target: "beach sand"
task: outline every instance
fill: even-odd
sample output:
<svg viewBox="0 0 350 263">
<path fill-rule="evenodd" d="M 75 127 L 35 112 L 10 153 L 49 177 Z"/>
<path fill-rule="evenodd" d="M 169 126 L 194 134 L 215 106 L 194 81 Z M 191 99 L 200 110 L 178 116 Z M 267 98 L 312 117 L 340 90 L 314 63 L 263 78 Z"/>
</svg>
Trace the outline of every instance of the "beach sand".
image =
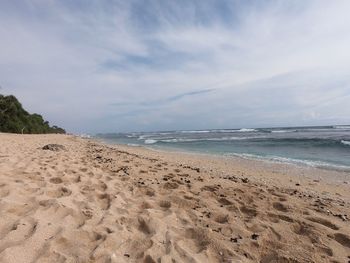
<svg viewBox="0 0 350 263">
<path fill-rule="evenodd" d="M 110 146 L 94 141 L 67 135 L 24 135 L 0 134 L 0 262 L 214 262 L 350 262 L 350 175 L 345 173 L 318 169 L 240 159 L 233 159 L 156 151 L 138 147 Z M 48 144 L 62 144 L 65 149 L 52 147 L 45 150 L 41 148 Z"/>
</svg>

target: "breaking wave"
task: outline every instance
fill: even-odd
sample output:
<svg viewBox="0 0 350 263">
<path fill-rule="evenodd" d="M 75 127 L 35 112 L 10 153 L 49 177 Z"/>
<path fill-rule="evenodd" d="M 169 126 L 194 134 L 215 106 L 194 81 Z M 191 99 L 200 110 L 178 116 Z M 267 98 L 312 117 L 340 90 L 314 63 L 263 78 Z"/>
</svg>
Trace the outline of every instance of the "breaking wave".
<svg viewBox="0 0 350 263">
<path fill-rule="evenodd" d="M 350 146 L 350 141 L 341 140 L 341 143 L 345 145 Z"/>
<path fill-rule="evenodd" d="M 235 154 L 244 157 L 251 157 L 272 160 L 282 162 L 288 162 L 320 167 L 331 167 L 341 165 L 350 167 L 350 125 L 340 125 L 338 126 L 300 127 L 282 127 L 260 128 L 253 129 L 249 128 L 236 129 L 194 130 L 162 131 L 152 132 L 122 133 L 106 134 L 101 136 L 109 143 L 119 143 L 152 147 L 159 148 L 163 147 L 168 148 L 181 149 L 191 151 L 218 154 Z"/>
<path fill-rule="evenodd" d="M 226 156 L 234 156 L 247 159 L 251 159 L 267 161 L 279 163 L 285 163 L 292 164 L 309 166 L 319 168 L 334 170 L 343 171 L 350 171 L 350 166 L 340 165 L 333 164 L 321 161 L 304 160 L 300 159 L 291 158 L 275 156 L 264 156 L 252 154 L 240 153 L 229 153 L 231 154 L 226 154 Z"/>
<path fill-rule="evenodd" d="M 272 130 L 271 133 L 286 133 L 297 132 L 297 130 L 289 130 L 285 129 L 287 130 Z"/>
<path fill-rule="evenodd" d="M 154 144 L 158 142 L 157 140 L 151 139 L 147 139 L 143 142 L 146 144 Z"/>
<path fill-rule="evenodd" d="M 334 129 L 350 129 L 350 126 L 346 126 L 345 125 L 341 126 L 333 126 Z"/>
</svg>

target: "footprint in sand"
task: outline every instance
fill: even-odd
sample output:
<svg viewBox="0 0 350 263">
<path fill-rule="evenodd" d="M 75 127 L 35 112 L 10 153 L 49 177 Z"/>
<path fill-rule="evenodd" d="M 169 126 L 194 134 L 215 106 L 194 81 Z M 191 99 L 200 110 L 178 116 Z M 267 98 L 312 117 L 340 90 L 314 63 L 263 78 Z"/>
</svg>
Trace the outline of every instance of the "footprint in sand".
<svg viewBox="0 0 350 263">
<path fill-rule="evenodd" d="M 38 223 L 38 222 L 31 218 L 25 218 L 13 223 L 13 224 L 7 226 L 3 229 L 0 230 L 1 236 L 0 249 L 0 253 L 1 253 L 6 249 L 10 248 L 11 247 L 20 245 L 26 240 L 33 236 L 36 231 Z"/>
<path fill-rule="evenodd" d="M 232 202 L 225 198 L 222 198 L 218 199 L 218 202 L 222 205 L 231 205 L 232 203 Z"/>
<path fill-rule="evenodd" d="M 140 205 L 140 209 L 143 210 L 145 210 L 153 208 L 153 206 L 149 203 L 145 201 L 143 201 Z"/>
<path fill-rule="evenodd" d="M 186 237 L 193 240 L 197 248 L 197 253 L 207 249 L 211 242 L 208 231 L 204 229 L 200 228 L 190 228 L 186 230 Z"/>
<path fill-rule="evenodd" d="M 159 206 L 165 209 L 169 209 L 171 206 L 171 202 L 166 200 L 162 200 L 159 202 Z"/>
<path fill-rule="evenodd" d="M 290 210 L 283 204 L 278 202 L 274 202 L 273 205 L 274 208 L 279 211 L 283 212 L 287 212 Z"/>
<path fill-rule="evenodd" d="M 102 209 L 104 210 L 108 210 L 110 208 L 111 202 L 111 197 L 110 195 L 105 193 L 106 194 L 101 194 L 97 196 Z"/>
<path fill-rule="evenodd" d="M 148 237 L 150 236 L 144 236 L 136 235 L 132 237 L 134 238 L 130 238 L 121 244 L 121 245 L 118 249 L 118 254 L 121 254 L 122 257 L 126 259 L 127 260 L 123 260 L 115 261 L 116 262 L 142 262 L 147 250 L 148 250 L 153 246 L 154 242 Z"/>
<path fill-rule="evenodd" d="M 7 197 L 5 196 L 9 195 L 10 191 L 9 186 L 8 188 L 6 184 L 0 184 L 0 198 Z"/>
<path fill-rule="evenodd" d="M 319 236 L 316 232 L 315 234 L 314 228 L 313 226 L 304 222 L 294 222 L 296 223 L 291 226 L 292 231 L 298 235 L 305 236 L 309 238 L 313 244 L 318 243 L 319 243 Z"/>
<path fill-rule="evenodd" d="M 138 219 L 138 230 L 147 235 L 151 235 L 155 233 L 154 228 L 153 230 L 150 226 L 150 222 L 146 222 L 144 218 L 140 217 Z"/>
<path fill-rule="evenodd" d="M 56 198 L 66 197 L 71 195 L 72 191 L 69 189 L 65 187 L 59 187 L 57 190 L 51 191 L 47 193 L 49 197 L 50 196 Z"/>
<path fill-rule="evenodd" d="M 177 189 L 179 186 L 177 183 L 173 182 L 169 182 L 165 183 L 163 187 L 166 189 L 173 190 L 173 189 Z"/>
<path fill-rule="evenodd" d="M 90 185 L 84 185 L 80 188 L 80 192 L 84 195 L 90 194 L 89 193 L 94 191 L 94 188 Z"/>
<path fill-rule="evenodd" d="M 145 257 L 143 261 L 143 263 L 156 263 L 155 259 L 154 261 L 153 258 L 149 255 L 145 256 Z"/>
<path fill-rule="evenodd" d="M 240 211 L 246 215 L 250 217 L 256 217 L 258 213 L 256 209 L 255 208 L 251 208 L 246 206 L 241 206 Z"/>
<path fill-rule="evenodd" d="M 286 221 L 286 222 L 293 223 L 294 221 L 294 219 L 288 216 L 284 215 L 276 214 L 272 213 L 268 213 L 267 215 L 271 222 L 278 223 L 280 219 L 281 220 Z"/>
<path fill-rule="evenodd" d="M 310 221 L 317 223 L 332 229 L 335 230 L 339 230 L 339 227 L 327 220 L 322 218 L 314 217 L 308 217 L 307 219 Z"/>
<path fill-rule="evenodd" d="M 214 218 L 215 222 L 222 224 L 228 223 L 229 217 L 229 215 L 225 214 L 217 214 L 219 215 L 215 215 Z"/>
<path fill-rule="evenodd" d="M 46 199 L 48 200 L 43 200 L 39 201 L 39 205 L 45 208 L 50 207 L 56 204 L 57 204 L 57 200 L 55 199 Z"/>
<path fill-rule="evenodd" d="M 150 188 L 146 188 L 145 191 L 145 195 L 152 197 L 155 196 L 155 192 L 154 189 Z"/>
<path fill-rule="evenodd" d="M 64 181 L 60 178 L 58 177 L 54 177 L 49 180 L 49 181 L 54 184 L 59 184 L 63 182 Z"/>
<path fill-rule="evenodd" d="M 219 187 L 215 185 L 207 185 L 205 186 L 204 186 L 200 189 L 203 191 L 215 192 L 216 191 L 220 188 Z"/>
<path fill-rule="evenodd" d="M 90 219 L 93 217 L 93 214 L 92 210 L 87 209 L 83 209 L 82 211 L 82 215 L 83 214 L 85 218 Z"/>
<path fill-rule="evenodd" d="M 67 262 L 67 258 L 65 256 L 58 253 L 54 251 L 50 251 L 49 249 L 45 251 L 44 250 L 44 254 L 42 254 L 40 258 L 36 261 L 34 261 L 38 263 L 45 262 L 50 262 L 63 263 Z"/>
<path fill-rule="evenodd" d="M 106 184 L 107 183 L 102 182 L 104 181 L 99 180 L 98 184 L 96 184 L 95 183 L 94 188 L 104 192 L 108 188 Z"/>
<path fill-rule="evenodd" d="M 346 247 L 350 248 L 350 237 L 344 234 L 340 233 L 336 233 L 335 235 L 334 233 L 334 239 L 339 243 L 345 247 Z"/>
</svg>

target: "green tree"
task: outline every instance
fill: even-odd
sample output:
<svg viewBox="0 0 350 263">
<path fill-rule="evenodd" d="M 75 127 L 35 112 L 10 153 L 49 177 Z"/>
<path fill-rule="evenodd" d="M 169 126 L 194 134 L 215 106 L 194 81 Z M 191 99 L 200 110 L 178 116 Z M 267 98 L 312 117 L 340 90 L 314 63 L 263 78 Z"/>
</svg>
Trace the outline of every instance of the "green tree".
<svg viewBox="0 0 350 263">
<path fill-rule="evenodd" d="M 30 115 L 26 110 L 24 110 L 21 104 L 14 95 L 5 96 L 0 94 L 0 132 L 23 133 L 37 134 L 42 133 L 65 133 L 65 130 L 59 127 L 55 126 L 51 127 L 48 121 L 45 121 L 41 115 L 35 113 Z"/>
</svg>

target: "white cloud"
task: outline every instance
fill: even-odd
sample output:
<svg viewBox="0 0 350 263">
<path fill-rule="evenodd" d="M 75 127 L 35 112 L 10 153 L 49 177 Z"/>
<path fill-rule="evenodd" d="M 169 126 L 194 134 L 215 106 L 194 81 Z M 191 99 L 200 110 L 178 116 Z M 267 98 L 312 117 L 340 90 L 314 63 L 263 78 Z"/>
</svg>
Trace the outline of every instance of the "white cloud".
<svg viewBox="0 0 350 263">
<path fill-rule="evenodd" d="M 259 2 L 241 6 L 228 1 L 225 12 L 215 9 L 209 1 L 179 3 L 175 2 L 167 3 L 154 1 L 148 6 L 138 6 L 138 2 L 115 1 L 90 3 L 84 1 L 75 3 L 50 1 L 28 0 L 21 8 L 10 2 L 0 2 L 0 82 L 4 92 L 16 94 L 30 111 L 40 112 L 53 123 L 61 125 L 72 131 L 158 130 L 163 129 L 249 127 L 254 126 L 344 123 L 350 121 L 346 98 L 350 97 L 350 77 L 347 72 L 350 67 L 350 34 L 350 1 L 268 1 L 263 5 Z M 165 104 L 157 102 L 185 93 L 215 88 L 215 92 L 186 97 Z"/>
</svg>

